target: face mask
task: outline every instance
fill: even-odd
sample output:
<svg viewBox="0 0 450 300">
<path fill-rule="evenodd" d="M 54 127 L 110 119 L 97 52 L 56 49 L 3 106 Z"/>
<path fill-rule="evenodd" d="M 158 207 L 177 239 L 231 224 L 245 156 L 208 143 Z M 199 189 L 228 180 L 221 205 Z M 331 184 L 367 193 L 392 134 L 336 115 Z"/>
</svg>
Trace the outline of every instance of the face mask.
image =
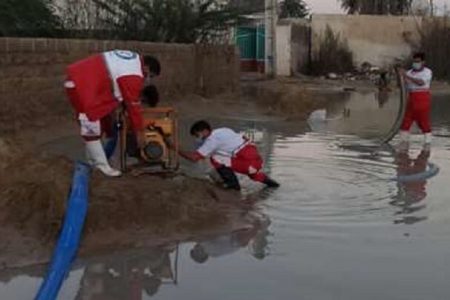
<svg viewBox="0 0 450 300">
<path fill-rule="evenodd" d="M 417 71 L 418 70 L 422 69 L 423 65 L 423 63 L 419 62 L 415 62 L 412 64 L 412 68 Z"/>
<path fill-rule="evenodd" d="M 204 141 L 203 137 L 195 137 L 195 143 L 197 146 L 201 146 L 202 145 Z"/>
</svg>

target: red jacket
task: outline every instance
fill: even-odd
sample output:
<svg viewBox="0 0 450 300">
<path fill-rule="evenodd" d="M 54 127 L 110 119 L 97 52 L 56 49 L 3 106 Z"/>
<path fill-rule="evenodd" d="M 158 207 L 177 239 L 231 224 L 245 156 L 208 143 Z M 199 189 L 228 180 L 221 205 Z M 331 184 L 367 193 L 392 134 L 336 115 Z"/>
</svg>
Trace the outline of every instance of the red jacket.
<svg viewBox="0 0 450 300">
<path fill-rule="evenodd" d="M 68 80 L 74 82 L 74 93 L 71 93 L 70 99 L 74 107 L 78 113 L 85 113 L 90 121 L 94 121 L 98 120 L 109 114 L 116 109 L 119 104 L 123 101 L 130 118 L 133 130 L 137 131 L 142 129 L 143 123 L 141 114 L 140 93 L 144 84 L 143 66 L 141 58 L 138 54 L 130 51 L 115 50 L 94 55 L 69 65 L 66 70 Z"/>
</svg>

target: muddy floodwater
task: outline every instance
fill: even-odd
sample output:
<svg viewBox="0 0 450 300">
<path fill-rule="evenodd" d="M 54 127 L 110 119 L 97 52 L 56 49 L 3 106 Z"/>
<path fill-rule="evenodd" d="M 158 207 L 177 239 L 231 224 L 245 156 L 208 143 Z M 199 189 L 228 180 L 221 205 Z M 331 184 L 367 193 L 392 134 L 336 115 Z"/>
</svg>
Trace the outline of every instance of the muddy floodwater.
<svg viewBox="0 0 450 300">
<path fill-rule="evenodd" d="M 63 287 L 59 299 L 80 300 L 108 299 L 133 300 L 143 299 L 248 300 L 296 299 L 345 300 L 441 300 L 450 298 L 450 183 L 450 95 L 435 95 L 433 101 L 433 129 L 436 135 L 431 147 L 423 147 L 420 136 L 414 137 L 409 147 L 399 146 L 395 139 L 390 146 L 380 146 L 372 142 L 375 135 L 387 131 L 395 116 L 395 102 L 378 98 L 372 93 L 340 96 L 323 110 L 315 112 L 309 123 L 284 123 L 259 120 L 216 120 L 216 124 L 230 125 L 251 135 L 258 144 L 267 163 L 267 171 L 283 185 L 279 189 L 258 191 L 258 187 L 245 179 L 247 198 L 258 200 L 251 210 L 261 219 L 257 224 L 229 233 L 198 237 L 189 242 L 168 244 L 157 248 L 124 250 L 106 255 L 77 260 Z M 31 267 L 27 269 L 5 271 L 0 274 L 0 299 L 33 299 L 43 277 L 43 268 Z"/>
</svg>

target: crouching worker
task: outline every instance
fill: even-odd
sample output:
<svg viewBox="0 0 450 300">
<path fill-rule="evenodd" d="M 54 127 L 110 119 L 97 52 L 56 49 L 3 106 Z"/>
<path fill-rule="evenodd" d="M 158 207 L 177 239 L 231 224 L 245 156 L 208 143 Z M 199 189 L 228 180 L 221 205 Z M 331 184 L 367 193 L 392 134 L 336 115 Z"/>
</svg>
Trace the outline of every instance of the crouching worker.
<svg viewBox="0 0 450 300">
<path fill-rule="evenodd" d="M 140 96 L 146 79 L 160 74 L 160 62 L 152 56 L 141 56 L 134 52 L 121 50 L 114 50 L 91 56 L 71 64 L 66 70 L 67 78 L 64 85 L 72 105 L 77 113 L 81 128 L 81 134 L 85 142 L 87 160 L 94 167 L 98 169 L 107 176 L 115 177 L 121 175 L 120 171 L 114 169 L 110 166 L 104 151 L 101 141 L 102 134 L 111 131 L 112 125 L 105 121 L 111 120 L 111 115 L 122 103 L 125 108 L 131 121 L 131 125 L 139 146 L 143 143 L 143 123 L 141 112 Z"/>
<path fill-rule="evenodd" d="M 194 152 L 188 152 L 179 150 L 179 155 L 188 160 L 195 162 L 209 157 L 212 164 L 224 182 L 224 187 L 231 189 L 240 190 L 240 185 L 235 173 L 245 174 L 253 180 L 264 184 L 269 187 L 279 187 L 279 184 L 262 172 L 263 161 L 255 145 L 239 134 L 228 128 L 220 128 L 212 130 L 210 124 L 205 121 L 199 121 L 192 125 L 190 132 L 202 145 Z"/>
</svg>

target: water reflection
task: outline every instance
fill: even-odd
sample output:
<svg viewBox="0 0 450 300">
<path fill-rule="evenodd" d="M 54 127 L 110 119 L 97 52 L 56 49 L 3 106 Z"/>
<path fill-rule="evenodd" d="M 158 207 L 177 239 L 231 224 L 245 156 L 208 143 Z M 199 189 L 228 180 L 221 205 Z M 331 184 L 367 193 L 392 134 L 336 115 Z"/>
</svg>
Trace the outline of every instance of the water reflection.
<svg viewBox="0 0 450 300">
<path fill-rule="evenodd" d="M 346 94 L 342 101 L 331 102 L 324 108 L 312 112 L 307 121 L 311 131 L 323 133 L 325 132 L 329 133 L 351 135 L 366 139 L 379 139 L 385 135 L 390 131 L 396 120 L 400 105 L 400 95 L 397 91 L 381 90 L 377 93 L 373 91 L 367 92 L 357 92 Z"/>
<path fill-rule="evenodd" d="M 34 266 L 31 266 L 22 268 L 18 268 L 1 270 L 0 273 L 0 282 L 4 284 L 8 284 L 9 283 L 15 279 L 20 276 L 26 276 L 32 278 L 38 278 L 42 277 L 46 270 L 46 265 L 38 265 Z"/>
<path fill-rule="evenodd" d="M 210 258 L 214 258 L 229 255 L 247 246 L 252 256 L 258 259 L 264 259 L 268 253 L 268 240 L 269 232 L 268 227 L 270 223 L 268 219 L 261 221 L 258 226 L 247 228 L 211 238 L 197 241 L 196 243 L 190 251 L 191 258 L 196 262 L 201 264 L 206 262 Z"/>
<path fill-rule="evenodd" d="M 427 216 L 417 216 L 413 215 L 423 210 L 426 206 L 425 201 L 427 194 L 426 190 L 427 180 L 425 176 L 421 178 L 419 177 L 414 180 L 407 180 L 403 181 L 399 180 L 397 184 L 398 192 L 390 204 L 400 209 L 395 213 L 398 217 L 394 221 L 395 224 L 405 224 L 409 225 L 426 220 Z M 408 145 L 404 145 L 395 152 L 395 163 L 397 167 L 397 177 L 400 178 L 414 174 L 424 173 L 426 171 L 431 152 L 429 145 L 425 145 L 417 157 L 411 156 Z"/>
<path fill-rule="evenodd" d="M 391 92 L 387 89 L 380 89 L 377 95 L 378 106 L 381 110 L 383 108 L 385 104 L 389 101 L 390 93 Z"/>
<path fill-rule="evenodd" d="M 134 300 L 139 300 L 157 295 L 163 285 L 178 285 L 178 269 L 180 252 L 189 251 L 191 259 L 197 263 L 205 263 L 210 260 L 223 256 L 229 255 L 247 247 L 252 256 L 259 259 L 264 259 L 268 253 L 269 219 L 263 219 L 252 226 L 241 230 L 204 239 L 196 240 L 190 250 L 185 245 L 169 244 L 164 246 L 142 250 L 135 250 L 100 258 L 86 262 L 76 300 L 92 300 L 96 299 L 121 300 L 127 299 Z"/>
<path fill-rule="evenodd" d="M 149 296 L 155 295 L 163 284 L 177 284 L 178 244 L 172 244 L 162 247 L 152 248 L 142 252 L 130 252 L 112 257 L 102 259 L 98 262 L 89 263 L 85 268 L 81 281 L 79 291 L 75 299 L 80 300 L 107 299 L 122 299 L 138 300 L 142 299 L 142 294 Z"/>
</svg>

